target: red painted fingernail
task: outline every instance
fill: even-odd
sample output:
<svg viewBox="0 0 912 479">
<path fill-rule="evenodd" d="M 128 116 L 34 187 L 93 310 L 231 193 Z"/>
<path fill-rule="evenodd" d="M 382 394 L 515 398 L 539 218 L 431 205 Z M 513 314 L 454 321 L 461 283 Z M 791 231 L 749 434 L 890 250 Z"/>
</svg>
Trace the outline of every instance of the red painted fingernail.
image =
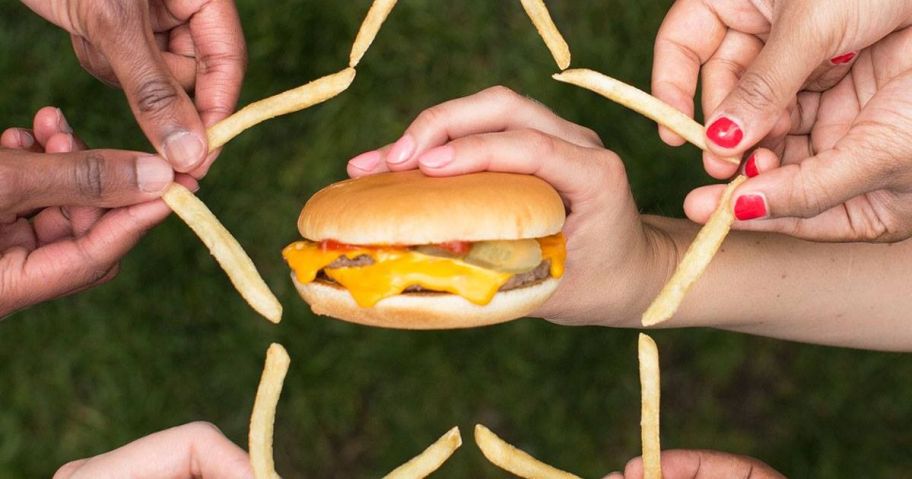
<svg viewBox="0 0 912 479">
<path fill-rule="evenodd" d="M 746 162 L 744 168 L 744 172 L 747 177 L 751 178 L 757 176 L 759 172 L 756 165 L 756 153 L 752 153 L 749 157 Z"/>
<path fill-rule="evenodd" d="M 849 53 L 842 54 L 834 57 L 830 59 L 830 62 L 835 65 L 839 65 L 846 64 L 852 61 L 856 57 L 857 53 L 855 52 L 847 52 Z"/>
<path fill-rule="evenodd" d="M 737 198 L 734 208 L 735 217 L 739 220 L 743 221 L 766 217 L 767 211 L 766 201 L 762 194 L 747 194 Z"/>
<path fill-rule="evenodd" d="M 707 128 L 706 133 L 707 137 L 714 143 L 719 146 L 725 148 L 733 148 L 737 146 L 743 138 L 743 132 L 739 126 L 733 121 L 726 117 L 720 117 Z"/>
</svg>

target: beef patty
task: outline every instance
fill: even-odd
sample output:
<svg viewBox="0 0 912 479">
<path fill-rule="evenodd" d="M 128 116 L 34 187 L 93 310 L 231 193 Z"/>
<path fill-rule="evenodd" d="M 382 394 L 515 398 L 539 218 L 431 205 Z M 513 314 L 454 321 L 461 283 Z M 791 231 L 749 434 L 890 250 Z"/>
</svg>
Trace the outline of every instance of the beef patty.
<svg viewBox="0 0 912 479">
<path fill-rule="evenodd" d="M 512 275 L 499 289 L 499 291 L 507 291 L 535 284 L 540 282 L 548 278 L 550 274 L 550 260 L 544 260 L 533 270 L 527 272 Z M 349 258 L 345 256 L 341 256 L 325 267 L 329 269 L 370 266 L 374 261 L 369 255 L 360 255 L 354 258 Z M 403 291 L 406 293 L 425 292 L 431 292 L 419 286 L 412 286 Z M 326 281 L 332 280 L 320 273 L 320 279 Z"/>
</svg>

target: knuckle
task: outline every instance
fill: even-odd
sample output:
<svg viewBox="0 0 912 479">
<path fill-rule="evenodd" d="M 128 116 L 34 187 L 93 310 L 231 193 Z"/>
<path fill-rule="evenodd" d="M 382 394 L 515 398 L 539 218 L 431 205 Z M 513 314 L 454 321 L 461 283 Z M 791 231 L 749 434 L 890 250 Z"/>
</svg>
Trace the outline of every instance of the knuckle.
<svg viewBox="0 0 912 479">
<path fill-rule="evenodd" d="M 597 132 L 590 128 L 586 127 L 580 126 L 582 136 L 591 142 L 596 146 L 603 147 L 604 145 L 600 137 Z"/>
<path fill-rule="evenodd" d="M 73 173 L 73 182 L 78 193 L 86 198 L 98 199 L 103 197 L 105 192 L 105 173 L 108 160 L 102 155 L 97 152 L 91 152 L 82 156 L 77 160 Z"/>
<path fill-rule="evenodd" d="M 221 436 L 222 434 L 221 430 L 214 424 L 207 421 L 196 421 L 189 423 L 185 426 L 192 436 L 204 437 Z"/>
<path fill-rule="evenodd" d="M 504 101 L 512 101 L 522 97 L 519 94 L 510 88 L 503 85 L 496 85 L 483 90 L 482 92 L 485 96 L 489 96 L 497 100 Z"/>
<path fill-rule="evenodd" d="M 441 105 L 437 105 L 430 108 L 425 109 L 417 116 L 413 126 L 420 126 L 424 128 L 433 129 L 440 127 L 444 125 L 448 116 L 445 111 L 445 107 Z"/>
<path fill-rule="evenodd" d="M 179 96 L 177 88 L 168 79 L 156 77 L 142 82 L 136 92 L 136 101 L 138 110 L 143 113 L 157 113 L 167 110 L 176 104 L 179 100 Z"/>
<path fill-rule="evenodd" d="M 85 19 L 87 27 L 86 29 L 90 34 L 94 32 L 107 34 L 108 33 L 125 32 L 125 24 L 132 22 L 137 16 L 137 7 L 142 3 L 131 0 L 104 0 L 100 2 L 81 2 L 86 6 L 86 10 L 80 16 Z"/>
<path fill-rule="evenodd" d="M 228 53 L 214 53 L 201 56 L 198 61 L 201 74 L 226 73 L 231 73 L 235 71 L 242 73 L 246 71 L 248 63 L 248 58 L 246 50 L 242 49 L 241 51 Z"/>
<path fill-rule="evenodd" d="M 763 110 L 776 103 L 776 92 L 778 88 L 774 81 L 765 73 L 753 71 L 748 71 L 740 78 L 738 93 L 738 97 L 745 105 L 754 110 Z"/>
<path fill-rule="evenodd" d="M 528 129 L 525 134 L 532 150 L 546 158 L 554 156 L 557 151 L 558 146 L 554 137 L 538 130 Z"/>
</svg>

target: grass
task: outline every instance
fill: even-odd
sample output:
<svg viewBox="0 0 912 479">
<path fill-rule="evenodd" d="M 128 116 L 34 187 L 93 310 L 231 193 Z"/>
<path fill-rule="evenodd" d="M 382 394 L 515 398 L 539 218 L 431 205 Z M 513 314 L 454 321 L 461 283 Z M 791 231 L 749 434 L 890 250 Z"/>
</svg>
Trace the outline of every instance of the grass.
<svg viewBox="0 0 912 479">
<path fill-rule="evenodd" d="M 496 84 L 505 84 L 552 107 L 564 117 L 595 129 L 624 160 L 642 210 L 680 216 L 680 201 L 691 187 L 706 183 L 696 150 L 663 146 L 648 121 L 588 93 L 549 79 L 556 67 L 517 2 L 403 0 L 363 62 L 351 91 L 325 105 L 262 125 L 236 139 L 221 156 L 199 193 L 247 248 L 286 307 L 285 321 L 275 328 L 246 308 L 191 232 L 174 218 L 155 230 L 125 259 L 119 279 L 99 289 L 36 307 L 0 321 L 0 477 L 49 477 L 62 462 L 106 451 L 149 432 L 197 419 L 212 421 L 239 444 L 245 444 L 247 422 L 266 346 L 280 340 L 294 359 L 280 405 L 276 436 L 277 469 L 286 477 L 378 477 L 419 451 L 454 424 L 468 436 L 474 423 L 481 422 L 535 455 L 587 477 L 600 477 L 638 454 L 638 381 L 635 361 L 636 331 L 601 328 L 563 328 L 533 319 L 474 331 L 406 332 L 370 329 L 314 317 L 293 291 L 278 251 L 297 236 L 294 222 L 304 199 L 321 187 L 344 176 L 344 162 L 355 154 L 392 141 L 422 108 Z M 656 332 L 663 364 L 663 447 L 709 447 L 761 457 L 791 477 L 900 477 L 912 471 L 912 382 L 912 356 L 809 346 L 705 330 Z M 94 146 L 149 149 L 119 92 L 103 86 L 80 70 L 64 34 L 14 2 L 0 18 L 0 126 L 28 125 L 35 110 L 48 103 L 62 107 L 75 128 Z M 267 3 L 239 1 L 250 52 L 250 64 L 241 104 L 340 69 L 368 1 L 276 1 Z M 550 3 L 574 54 L 574 66 L 592 67 L 647 88 L 652 40 L 669 2 L 587 1 Z M 468 443 L 435 477 L 503 477 Z"/>
</svg>

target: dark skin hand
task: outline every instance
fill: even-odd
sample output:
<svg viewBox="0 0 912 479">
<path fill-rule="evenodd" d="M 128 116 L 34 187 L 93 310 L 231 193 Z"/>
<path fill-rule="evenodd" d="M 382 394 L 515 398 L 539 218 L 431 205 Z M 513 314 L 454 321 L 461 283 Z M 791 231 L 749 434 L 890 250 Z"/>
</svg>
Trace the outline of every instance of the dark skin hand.
<svg viewBox="0 0 912 479">
<path fill-rule="evenodd" d="M 206 128 L 231 114 L 235 109 L 246 66 L 246 48 L 237 11 L 232 0 L 153 0 L 134 2 L 111 0 L 23 0 L 24 4 L 41 16 L 70 33 L 76 55 L 86 70 L 106 83 L 122 87 L 137 121 L 157 152 L 171 164 L 176 171 L 202 178 L 216 156 L 208 152 Z"/>
<path fill-rule="evenodd" d="M 72 131 L 59 108 L 45 107 L 35 115 L 33 129 L 9 128 L 0 135 L 0 292 L 0 318 L 25 307 L 102 284 L 116 277 L 118 261 L 136 244 L 146 231 L 166 218 L 171 211 L 159 198 L 163 190 L 175 180 L 173 170 L 161 158 L 144 153 L 115 150 L 87 150 L 85 145 Z M 181 174 L 178 181 L 195 190 L 196 182 Z"/>
</svg>

